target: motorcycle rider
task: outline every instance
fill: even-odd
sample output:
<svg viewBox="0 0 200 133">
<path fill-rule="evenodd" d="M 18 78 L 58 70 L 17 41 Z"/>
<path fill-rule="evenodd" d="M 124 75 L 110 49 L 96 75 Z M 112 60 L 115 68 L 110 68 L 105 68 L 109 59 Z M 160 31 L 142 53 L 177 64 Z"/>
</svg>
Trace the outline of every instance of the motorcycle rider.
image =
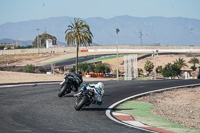
<svg viewBox="0 0 200 133">
<path fill-rule="evenodd" d="M 104 92 L 104 84 L 101 82 L 96 83 L 98 84 L 93 84 L 87 83 L 89 84 L 84 84 L 82 88 L 81 87 L 80 92 L 74 95 L 76 97 L 82 94 L 82 92 L 86 89 L 87 89 L 94 93 L 94 100 L 93 104 L 95 104 L 95 103 L 99 105 L 101 105 L 103 103 L 102 99 Z"/>
<path fill-rule="evenodd" d="M 67 73 L 67 76 L 70 75 L 74 77 L 73 85 L 74 85 L 73 91 L 76 92 L 78 91 L 78 89 L 83 81 L 82 74 L 83 73 L 79 71 L 76 73 L 71 72 Z"/>
</svg>

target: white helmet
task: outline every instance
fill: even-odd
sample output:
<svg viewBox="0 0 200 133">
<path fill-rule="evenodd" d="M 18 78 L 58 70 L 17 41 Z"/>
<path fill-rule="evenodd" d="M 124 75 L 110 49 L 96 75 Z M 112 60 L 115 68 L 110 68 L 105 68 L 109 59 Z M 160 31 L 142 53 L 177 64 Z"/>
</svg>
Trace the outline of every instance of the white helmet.
<svg viewBox="0 0 200 133">
<path fill-rule="evenodd" d="M 100 89 L 101 93 L 102 96 L 104 93 L 104 84 L 101 82 L 99 82 L 94 86 Z"/>
</svg>

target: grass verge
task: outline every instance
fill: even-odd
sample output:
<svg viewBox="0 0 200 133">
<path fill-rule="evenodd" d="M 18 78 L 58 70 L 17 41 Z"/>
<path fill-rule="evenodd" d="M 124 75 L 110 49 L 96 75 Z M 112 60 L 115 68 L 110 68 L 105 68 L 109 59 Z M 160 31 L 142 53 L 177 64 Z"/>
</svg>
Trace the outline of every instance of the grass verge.
<svg viewBox="0 0 200 133">
<path fill-rule="evenodd" d="M 176 123 L 171 122 L 163 118 L 158 117 L 150 113 L 152 108 L 153 108 L 153 105 L 148 103 L 140 102 L 132 100 L 133 101 L 128 101 L 124 103 L 119 105 L 116 109 L 116 112 L 121 113 L 128 114 L 134 117 L 134 119 L 152 127 L 154 127 L 171 131 L 179 133 L 200 133 L 200 130 L 195 129 L 191 128 L 188 128 L 180 125 Z"/>
</svg>

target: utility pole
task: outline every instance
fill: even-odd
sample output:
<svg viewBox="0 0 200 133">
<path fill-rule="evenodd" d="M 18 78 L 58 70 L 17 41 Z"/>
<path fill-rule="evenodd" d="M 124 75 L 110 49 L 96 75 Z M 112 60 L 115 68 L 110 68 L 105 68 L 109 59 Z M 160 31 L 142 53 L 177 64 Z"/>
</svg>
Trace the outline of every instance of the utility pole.
<svg viewBox="0 0 200 133">
<path fill-rule="evenodd" d="M 190 29 L 191 35 L 191 41 L 190 39 L 191 43 L 190 45 L 192 45 L 192 34 L 194 30 L 194 28 L 192 28 Z"/>
<path fill-rule="evenodd" d="M 118 70 L 119 72 L 118 61 L 118 34 L 120 30 L 118 28 L 116 29 L 117 37 L 117 82 L 119 79 L 119 73 Z"/>
<path fill-rule="evenodd" d="M 154 50 L 152 55 L 154 58 L 154 78 L 156 81 L 156 62 L 158 54 L 158 50 L 157 49 L 154 53 Z"/>
<path fill-rule="evenodd" d="M 39 52 L 39 29 L 35 29 L 37 30 L 37 44 L 38 54 Z"/>
<path fill-rule="evenodd" d="M 142 47 L 142 39 L 143 33 L 142 35 L 142 31 L 141 29 L 139 33 L 140 37 L 139 35 L 140 40 L 140 44 Z"/>
</svg>

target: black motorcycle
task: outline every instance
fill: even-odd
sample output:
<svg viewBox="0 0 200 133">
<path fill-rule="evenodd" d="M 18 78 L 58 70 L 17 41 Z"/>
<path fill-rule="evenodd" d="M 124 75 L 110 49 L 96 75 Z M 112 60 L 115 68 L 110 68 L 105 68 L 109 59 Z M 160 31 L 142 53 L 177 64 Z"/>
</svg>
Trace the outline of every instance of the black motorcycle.
<svg viewBox="0 0 200 133">
<path fill-rule="evenodd" d="M 78 95 L 76 101 L 75 105 L 74 106 L 75 110 L 79 111 L 79 110 L 85 106 L 88 106 L 92 103 L 94 103 L 93 97 L 94 95 L 94 93 L 87 89 L 85 89 L 85 90 L 81 92 L 82 93 Z"/>
<path fill-rule="evenodd" d="M 65 77 L 63 80 L 60 84 L 59 93 L 58 92 L 58 97 L 61 97 L 65 95 L 65 94 L 69 94 L 72 90 L 75 91 L 77 91 L 74 86 L 74 83 L 76 79 L 75 78 L 72 74 L 67 73 L 66 72 Z"/>
</svg>

